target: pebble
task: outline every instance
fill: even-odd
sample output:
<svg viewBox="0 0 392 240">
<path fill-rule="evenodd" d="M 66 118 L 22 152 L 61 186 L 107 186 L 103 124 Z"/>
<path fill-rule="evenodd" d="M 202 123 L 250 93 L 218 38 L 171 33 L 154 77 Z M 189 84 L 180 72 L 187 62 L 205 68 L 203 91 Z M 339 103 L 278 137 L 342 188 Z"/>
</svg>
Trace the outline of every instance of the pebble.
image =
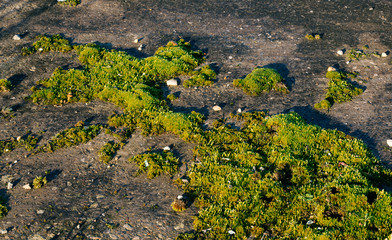
<svg viewBox="0 0 392 240">
<path fill-rule="evenodd" d="M 90 208 L 97 208 L 99 206 L 98 203 L 94 203 L 90 205 Z"/>
<path fill-rule="evenodd" d="M 37 234 L 34 235 L 29 237 L 28 240 L 45 240 L 41 235 Z"/>
<path fill-rule="evenodd" d="M 216 105 L 214 107 L 213 105 L 213 110 L 216 111 L 221 111 L 222 110 L 220 106 Z"/>
<path fill-rule="evenodd" d="M 230 60 L 234 58 L 231 56 L 228 57 Z"/>
<path fill-rule="evenodd" d="M 240 109 L 239 107 L 237 110 L 237 113 L 241 113 L 242 111 L 241 107 Z"/>
<path fill-rule="evenodd" d="M 142 43 L 138 48 L 138 49 L 140 52 L 143 48 L 144 47 Z"/>
<path fill-rule="evenodd" d="M 128 224 L 124 224 L 123 227 L 124 228 L 129 231 L 132 231 L 134 229 Z"/>
<path fill-rule="evenodd" d="M 13 40 L 21 40 L 21 36 L 17 34 L 13 36 Z"/>
<path fill-rule="evenodd" d="M 37 210 L 37 214 L 42 215 L 44 212 L 44 210 Z"/>
<path fill-rule="evenodd" d="M 343 55 L 344 54 L 343 50 L 338 50 L 337 53 L 339 55 Z"/>
<path fill-rule="evenodd" d="M 168 146 L 166 146 L 162 149 L 165 151 L 170 151 L 172 149 Z"/>
<path fill-rule="evenodd" d="M 330 66 L 330 68 L 329 66 L 327 71 L 329 72 L 332 71 L 336 71 L 336 68 Z"/>
<path fill-rule="evenodd" d="M 14 181 L 13 180 L 13 176 L 11 175 L 5 175 L 1 177 L 1 182 L 5 184 L 5 183 L 10 182 Z"/>
<path fill-rule="evenodd" d="M 387 142 L 388 146 L 391 147 L 392 147 L 392 139 L 388 139 Z"/>
<path fill-rule="evenodd" d="M 95 197 L 98 199 L 105 198 L 105 196 L 101 194 L 99 194 Z"/>
<path fill-rule="evenodd" d="M 137 237 L 133 237 L 132 240 L 140 240 L 140 237 L 136 236 Z"/>
<path fill-rule="evenodd" d="M 13 188 L 13 183 L 9 182 L 8 181 L 7 188 L 8 190 Z"/>
<path fill-rule="evenodd" d="M 138 43 L 139 41 L 139 39 L 134 39 L 134 43 Z"/>
<path fill-rule="evenodd" d="M 381 57 L 387 57 L 388 55 L 388 53 L 387 52 L 383 52 L 381 55 Z"/>
<path fill-rule="evenodd" d="M 166 82 L 167 86 L 177 86 L 178 85 L 178 81 L 175 79 L 171 79 Z"/>
<path fill-rule="evenodd" d="M 70 186 L 68 187 L 72 186 L 72 183 L 68 181 L 67 184 L 67 186 Z"/>
<path fill-rule="evenodd" d="M 184 228 L 184 224 L 182 223 L 174 227 L 175 230 L 179 230 Z"/>
<path fill-rule="evenodd" d="M 7 234 L 8 231 L 5 229 L 0 229 L 0 234 Z"/>
<path fill-rule="evenodd" d="M 27 185 L 23 185 L 23 188 L 27 190 L 30 190 L 31 188 L 30 184 L 25 184 Z"/>
<path fill-rule="evenodd" d="M 109 237 L 114 240 L 117 240 L 118 238 L 116 235 L 109 233 Z"/>
</svg>

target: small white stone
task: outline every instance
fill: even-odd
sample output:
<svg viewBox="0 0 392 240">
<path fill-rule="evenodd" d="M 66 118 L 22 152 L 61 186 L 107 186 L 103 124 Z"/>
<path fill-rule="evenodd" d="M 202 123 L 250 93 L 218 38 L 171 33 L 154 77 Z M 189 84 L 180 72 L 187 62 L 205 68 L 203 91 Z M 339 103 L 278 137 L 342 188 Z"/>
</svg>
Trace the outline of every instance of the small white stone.
<svg viewBox="0 0 392 240">
<path fill-rule="evenodd" d="M 139 39 L 135 39 L 134 42 L 134 43 L 138 43 L 139 41 Z"/>
<path fill-rule="evenodd" d="M 388 139 L 387 142 L 388 146 L 391 147 L 392 147 L 392 139 Z"/>
<path fill-rule="evenodd" d="M 177 86 L 178 85 L 178 81 L 175 79 L 171 79 L 166 82 L 167 86 Z"/>
<path fill-rule="evenodd" d="M 8 231 L 5 229 L 0 229 L 0 234 L 7 234 Z"/>
<path fill-rule="evenodd" d="M 241 113 L 242 111 L 241 107 L 240 109 L 239 107 L 237 110 L 237 113 Z"/>
<path fill-rule="evenodd" d="M 231 56 L 228 57 L 230 60 L 234 58 Z"/>
<path fill-rule="evenodd" d="M 177 198 L 179 200 L 183 199 L 184 198 L 183 195 L 178 195 Z"/>
<path fill-rule="evenodd" d="M 170 151 L 172 149 L 168 146 L 166 146 L 162 149 L 165 151 Z"/>
<path fill-rule="evenodd" d="M 39 48 L 38 51 L 41 51 L 39 52 L 43 51 L 43 48 Z"/>
<path fill-rule="evenodd" d="M 106 198 L 105 197 L 105 196 L 101 194 L 99 194 L 95 197 L 98 199 Z"/>
<path fill-rule="evenodd" d="M 27 184 L 23 186 L 24 189 L 28 190 L 32 189 L 31 188 L 30 184 Z"/>
<path fill-rule="evenodd" d="M 311 220 L 309 220 L 309 222 L 308 220 L 306 224 L 309 225 L 313 224 L 315 222 Z"/>
<path fill-rule="evenodd" d="M 383 52 L 381 55 L 381 57 L 387 57 L 388 55 L 388 53 L 387 52 Z"/>
<path fill-rule="evenodd" d="M 329 66 L 327 71 L 329 72 L 334 71 L 336 71 L 336 68 L 330 66 L 330 68 Z"/>
<path fill-rule="evenodd" d="M 346 61 L 346 64 L 349 64 L 350 62 L 351 61 Z"/>
<path fill-rule="evenodd" d="M 216 105 L 214 107 L 213 105 L 213 110 L 216 111 L 221 111 L 222 110 L 220 106 Z"/>
<path fill-rule="evenodd" d="M 372 7 L 369 8 L 370 12 L 371 11 L 375 9 Z"/>
<path fill-rule="evenodd" d="M 140 52 L 143 48 L 144 47 L 142 43 L 138 48 L 138 49 Z"/>
<path fill-rule="evenodd" d="M 344 54 L 343 50 L 338 50 L 337 53 L 339 55 L 343 55 Z"/>
<path fill-rule="evenodd" d="M 42 215 L 44 212 L 44 210 L 37 210 L 37 214 Z"/>
<path fill-rule="evenodd" d="M 17 34 L 13 36 L 13 40 L 21 40 L 21 36 Z"/>
<path fill-rule="evenodd" d="M 149 164 L 147 160 L 146 159 L 144 163 L 146 168 L 147 166 L 148 168 Z"/>
<path fill-rule="evenodd" d="M 235 231 L 231 230 L 230 230 L 227 232 L 231 235 L 235 235 Z"/>
<path fill-rule="evenodd" d="M 129 231 L 132 231 L 134 229 L 128 224 L 124 224 L 123 227 L 124 228 Z"/>
<path fill-rule="evenodd" d="M 57 2 L 64 2 L 68 0 L 66 0 L 57 0 Z"/>
<path fill-rule="evenodd" d="M 20 136 L 18 136 L 16 140 L 19 141 L 20 141 L 22 137 Z"/>
<path fill-rule="evenodd" d="M 9 182 L 8 181 L 7 188 L 8 190 L 13 188 L 13 183 Z"/>
</svg>

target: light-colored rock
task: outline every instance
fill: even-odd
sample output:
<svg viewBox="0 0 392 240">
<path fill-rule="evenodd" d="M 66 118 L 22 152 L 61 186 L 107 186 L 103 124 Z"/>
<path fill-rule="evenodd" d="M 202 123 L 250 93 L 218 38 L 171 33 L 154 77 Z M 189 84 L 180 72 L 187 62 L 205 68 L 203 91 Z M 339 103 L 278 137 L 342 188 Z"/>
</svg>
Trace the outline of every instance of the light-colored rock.
<svg viewBox="0 0 392 240">
<path fill-rule="evenodd" d="M 101 194 L 99 194 L 95 197 L 98 199 L 105 198 L 105 196 Z"/>
<path fill-rule="evenodd" d="M 170 151 L 172 149 L 168 146 L 166 146 L 162 149 L 165 151 Z"/>
<path fill-rule="evenodd" d="M 13 36 L 13 40 L 18 40 L 16 41 L 21 40 L 21 36 L 17 34 Z"/>
<path fill-rule="evenodd" d="M 136 236 L 137 237 L 133 237 L 132 240 L 140 240 L 140 237 Z"/>
<path fill-rule="evenodd" d="M 111 233 L 109 233 L 110 240 L 111 239 L 116 240 L 119 238 L 117 236 Z"/>
<path fill-rule="evenodd" d="M 167 86 L 177 86 L 178 85 L 178 81 L 175 79 L 171 79 L 166 82 Z"/>
<path fill-rule="evenodd" d="M 134 43 L 138 43 L 139 41 L 139 39 L 134 39 Z"/>
<path fill-rule="evenodd" d="M 337 69 L 331 66 L 327 68 L 329 69 L 327 70 L 328 72 L 332 71 L 336 71 Z"/>
<path fill-rule="evenodd" d="M 179 223 L 181 224 L 175 226 L 174 228 L 175 230 L 179 230 L 184 228 L 184 224 L 183 223 Z"/>
<path fill-rule="evenodd" d="M 39 234 L 35 234 L 35 235 L 28 237 L 28 240 L 45 240 L 45 238 L 44 238 L 40 235 Z"/>
<path fill-rule="evenodd" d="M 129 224 L 125 224 L 124 223 L 123 228 L 129 231 L 132 231 L 133 229 Z"/>
<path fill-rule="evenodd" d="M 392 147 L 392 139 L 388 139 L 387 142 L 388 146 L 391 147 Z"/>
<path fill-rule="evenodd" d="M 8 231 L 5 229 L 0 229 L 0 234 L 7 234 Z"/>
<path fill-rule="evenodd" d="M 222 109 L 220 106 L 216 105 L 214 107 L 213 105 L 213 110 L 216 111 L 221 111 Z"/>
<path fill-rule="evenodd" d="M 143 44 L 141 44 L 138 48 L 139 52 L 140 51 L 144 48 Z"/>
<path fill-rule="evenodd" d="M 339 55 L 343 55 L 344 54 L 343 50 L 338 50 L 337 53 Z"/>
<path fill-rule="evenodd" d="M 30 190 L 31 189 L 31 185 L 29 184 L 25 184 L 24 186 L 23 184 L 23 189 Z"/>
<path fill-rule="evenodd" d="M 240 109 L 239 107 L 237 110 L 237 113 L 241 113 L 242 111 L 241 107 Z"/>
<path fill-rule="evenodd" d="M 1 181 L 4 185 L 5 184 L 8 182 L 12 182 L 14 179 L 12 175 L 5 175 L 1 177 Z"/>
<path fill-rule="evenodd" d="M 8 190 L 13 188 L 13 183 L 9 182 L 8 181 L 7 188 Z"/>
<path fill-rule="evenodd" d="M 388 52 L 383 52 L 381 55 L 381 57 L 387 57 L 388 56 Z"/>
<path fill-rule="evenodd" d="M 97 208 L 99 206 L 98 203 L 94 203 L 90 205 L 90 208 Z"/>
<path fill-rule="evenodd" d="M 37 214 L 42 215 L 44 212 L 44 210 L 37 210 Z"/>
</svg>

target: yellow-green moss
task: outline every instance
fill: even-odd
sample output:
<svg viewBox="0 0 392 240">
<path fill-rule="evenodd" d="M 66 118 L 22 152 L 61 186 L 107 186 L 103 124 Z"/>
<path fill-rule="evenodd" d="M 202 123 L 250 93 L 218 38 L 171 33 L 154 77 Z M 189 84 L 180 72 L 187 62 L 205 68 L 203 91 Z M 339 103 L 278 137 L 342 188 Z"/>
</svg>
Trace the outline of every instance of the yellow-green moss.
<svg viewBox="0 0 392 240">
<path fill-rule="evenodd" d="M 233 85 L 236 87 L 242 88 L 246 94 L 254 96 L 260 95 L 262 93 L 269 92 L 274 89 L 274 90 L 279 92 L 288 93 L 287 87 L 282 83 L 283 79 L 279 73 L 275 70 L 270 68 L 256 68 L 249 74 L 243 79 L 237 79 L 233 81 Z"/>
<path fill-rule="evenodd" d="M 11 82 L 5 79 L 0 79 L 0 92 L 4 92 L 9 91 L 12 89 L 12 85 Z"/>
<path fill-rule="evenodd" d="M 38 177 L 34 178 L 33 183 L 33 187 L 34 189 L 38 189 L 42 187 L 47 184 L 47 181 L 46 176 L 36 176 Z"/>
<path fill-rule="evenodd" d="M 60 5 L 67 6 L 76 6 L 80 4 L 81 2 L 81 0 L 64 0 L 62 1 L 58 1 L 59 6 Z"/>
</svg>

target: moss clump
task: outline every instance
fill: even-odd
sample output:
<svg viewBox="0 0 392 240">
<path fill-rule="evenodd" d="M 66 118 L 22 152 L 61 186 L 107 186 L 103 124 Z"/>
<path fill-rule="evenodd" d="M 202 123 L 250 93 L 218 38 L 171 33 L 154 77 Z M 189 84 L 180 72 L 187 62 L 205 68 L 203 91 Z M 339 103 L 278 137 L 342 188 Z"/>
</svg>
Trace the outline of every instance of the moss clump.
<svg viewBox="0 0 392 240">
<path fill-rule="evenodd" d="M 34 178 L 33 183 L 33 188 L 36 189 L 42 188 L 43 186 L 47 184 L 47 181 L 46 176 L 36 176 L 38 177 Z"/>
<path fill-rule="evenodd" d="M 171 152 L 164 151 L 157 153 L 147 153 L 138 155 L 133 157 L 128 160 L 131 162 L 135 162 L 139 165 L 139 169 L 137 173 L 138 175 L 144 172 L 147 172 L 147 178 L 151 179 L 156 177 L 163 173 L 168 173 L 166 174 L 172 175 L 178 171 L 179 159 L 175 157 Z"/>
<path fill-rule="evenodd" d="M 84 122 L 78 122 L 74 128 L 70 128 L 63 131 L 59 133 L 55 136 L 46 144 L 38 148 L 35 153 L 40 152 L 52 152 L 56 150 L 61 148 L 74 146 L 79 144 L 86 143 L 97 136 L 100 132 L 103 126 L 99 125 L 84 126 Z"/>
<path fill-rule="evenodd" d="M 186 201 L 182 198 L 177 198 L 176 200 L 172 202 L 171 206 L 173 210 L 177 212 L 181 212 L 185 210 L 187 206 Z"/>
<path fill-rule="evenodd" d="M 307 34 L 305 37 L 306 39 L 311 40 L 320 40 L 321 39 L 321 35 L 319 34 Z"/>
<path fill-rule="evenodd" d="M 11 90 L 12 89 L 12 85 L 11 82 L 5 79 L 0 79 L 0 92 L 6 92 Z"/>
<path fill-rule="evenodd" d="M 322 109 L 329 109 L 335 102 L 340 103 L 353 100 L 352 99 L 356 96 L 362 93 L 364 91 L 361 89 L 356 87 L 347 81 L 349 77 L 350 78 L 355 78 L 358 74 L 340 72 L 334 71 L 328 71 L 326 77 L 330 80 L 328 84 L 327 94 L 324 100 L 319 103 L 315 104 L 315 108 Z"/>
<path fill-rule="evenodd" d="M 107 164 L 111 160 L 112 160 L 117 150 L 121 148 L 123 144 L 119 143 L 109 142 L 105 144 L 104 145 L 98 152 L 99 158 L 102 162 Z"/>
<path fill-rule="evenodd" d="M 2 197 L 0 197 L 0 218 L 1 218 L 7 215 L 8 211 L 8 208 L 6 206 L 6 202 L 4 198 Z"/>
<path fill-rule="evenodd" d="M 375 52 L 364 51 L 369 49 L 370 48 L 366 45 L 363 47 L 363 51 L 362 49 L 355 48 L 348 51 L 348 55 L 347 56 L 348 60 L 359 60 L 367 58 L 374 56 L 375 57 L 380 58 L 381 56 L 378 52 L 374 51 Z"/>
<path fill-rule="evenodd" d="M 36 136 L 29 134 L 28 135 L 21 137 L 16 138 L 12 138 L 5 140 L 0 140 L 0 156 L 2 153 L 9 152 L 10 152 L 17 148 L 21 147 L 25 147 L 28 151 L 32 151 L 36 146 L 38 142 L 38 138 Z"/>
<path fill-rule="evenodd" d="M 285 238 L 296 239 L 382 239 L 388 236 L 392 227 L 392 199 L 390 194 L 377 188 L 391 179 L 391 171 L 385 170 L 362 142 L 335 130 L 324 130 L 319 127 L 306 124 L 303 119 L 294 113 L 265 118 L 261 112 L 238 116 L 244 122 L 241 130 L 235 130 L 223 124 L 205 133 L 205 139 L 194 149 L 196 161 L 188 173 L 191 182 L 184 189 L 191 195 L 196 196 L 195 202 L 200 209 L 199 214 L 195 217 L 194 226 L 197 233 L 197 239 L 229 239 L 231 234 L 235 239 L 260 238 L 267 234 L 275 239 Z"/>
<path fill-rule="evenodd" d="M 169 94 L 169 96 L 168 94 L 166 98 L 170 101 L 173 101 L 179 98 L 177 97 L 173 94 Z"/>
<path fill-rule="evenodd" d="M 254 96 L 260 95 L 260 94 L 265 92 L 269 92 L 273 89 L 279 92 L 287 93 L 288 91 L 287 87 L 282 83 L 283 79 L 280 74 L 273 69 L 269 68 L 256 68 L 249 74 L 243 79 L 238 79 L 234 80 L 233 85 L 236 87 L 242 88 L 246 94 Z"/>
<path fill-rule="evenodd" d="M 194 75 L 194 76 L 187 80 L 185 80 L 183 86 L 187 88 L 195 86 L 209 86 L 213 84 L 213 82 L 212 80 L 216 78 L 216 74 L 211 68 L 209 65 L 206 65 L 199 70 L 192 73 L 190 74 Z"/>
<path fill-rule="evenodd" d="M 22 55 L 24 56 L 32 54 L 36 52 L 43 52 L 56 51 L 64 53 L 72 50 L 72 46 L 70 45 L 69 41 L 65 39 L 60 35 L 54 35 L 50 37 L 41 35 L 40 35 L 36 37 L 38 39 L 35 43 L 34 42 L 32 47 L 27 48 L 27 47 L 22 48 Z"/>
<path fill-rule="evenodd" d="M 80 4 L 81 2 L 81 0 L 61 0 L 63 1 L 58 1 L 59 6 L 60 5 L 67 6 L 76 6 Z"/>
</svg>

